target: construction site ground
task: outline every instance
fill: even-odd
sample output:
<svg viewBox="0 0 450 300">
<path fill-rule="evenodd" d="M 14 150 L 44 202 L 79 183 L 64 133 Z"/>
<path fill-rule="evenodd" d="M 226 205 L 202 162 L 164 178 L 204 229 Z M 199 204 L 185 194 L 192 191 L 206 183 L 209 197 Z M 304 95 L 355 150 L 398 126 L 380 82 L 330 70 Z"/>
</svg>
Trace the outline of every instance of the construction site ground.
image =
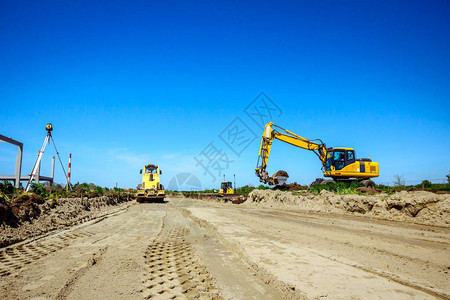
<svg viewBox="0 0 450 300">
<path fill-rule="evenodd" d="M 366 217 L 362 215 L 329 212 L 293 210 L 288 207 L 272 207 L 255 205 L 251 198 L 241 205 L 181 197 L 166 198 L 167 203 L 138 203 L 134 201 L 121 203 L 108 213 L 67 228 L 54 230 L 48 233 L 0 248 L 0 299 L 184 299 L 188 298 L 221 299 L 420 299 L 450 298 L 450 277 L 449 226 L 445 224 L 429 225 Z"/>
</svg>

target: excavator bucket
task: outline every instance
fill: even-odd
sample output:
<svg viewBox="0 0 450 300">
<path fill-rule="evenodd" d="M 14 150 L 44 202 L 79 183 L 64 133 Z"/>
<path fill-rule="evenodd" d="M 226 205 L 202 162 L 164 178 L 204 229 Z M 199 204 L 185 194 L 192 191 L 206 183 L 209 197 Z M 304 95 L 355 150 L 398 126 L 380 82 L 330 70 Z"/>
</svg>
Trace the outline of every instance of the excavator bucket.
<svg viewBox="0 0 450 300">
<path fill-rule="evenodd" d="M 281 185 L 285 184 L 285 183 L 289 177 L 288 173 L 286 171 L 280 170 L 279 171 L 273 174 L 271 178 L 274 185 Z"/>
</svg>

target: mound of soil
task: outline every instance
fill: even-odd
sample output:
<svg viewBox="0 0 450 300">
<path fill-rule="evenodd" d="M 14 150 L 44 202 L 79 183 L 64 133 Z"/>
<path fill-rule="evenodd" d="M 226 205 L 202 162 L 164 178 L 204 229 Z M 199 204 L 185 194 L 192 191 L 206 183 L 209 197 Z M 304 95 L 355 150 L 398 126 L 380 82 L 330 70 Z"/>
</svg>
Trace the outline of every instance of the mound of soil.
<svg viewBox="0 0 450 300">
<path fill-rule="evenodd" d="M 303 186 L 296 183 L 290 183 L 292 184 L 288 184 L 278 185 L 272 188 L 272 190 L 289 191 L 294 191 L 307 190 L 308 188 L 308 186 Z"/>
<path fill-rule="evenodd" d="M 272 177 L 276 177 L 280 176 L 285 177 L 289 177 L 288 173 L 287 172 L 283 170 L 280 170 L 278 171 L 272 175 Z"/>
<path fill-rule="evenodd" d="M 333 192 L 322 190 L 320 194 L 294 194 L 289 192 L 266 190 L 254 190 L 249 194 L 249 198 L 243 205 L 270 207 L 293 210 L 298 210 L 347 214 L 357 214 L 380 219 L 412 222 L 423 224 L 450 227 L 450 194 L 439 194 L 422 191 L 403 191 L 389 195 L 385 194 L 369 195 L 340 195 Z"/>
<path fill-rule="evenodd" d="M 15 199 L 13 203 L 9 206 L 5 204 L 0 204 L 0 222 L 10 226 L 19 226 L 19 224 L 26 221 L 30 221 L 38 217 L 41 211 L 38 205 L 44 203 L 44 199 L 38 195 L 25 193 L 21 195 Z"/>
<path fill-rule="evenodd" d="M 286 187 L 287 187 L 289 191 L 293 191 L 306 190 L 308 189 L 308 186 L 303 186 L 296 183 L 290 183 L 292 184 L 287 184 Z"/>
<path fill-rule="evenodd" d="M 45 200 L 38 196 L 33 194 L 23 194 L 9 207 L 0 203 L 0 247 L 6 246 L 26 239 L 32 237 L 38 236 L 47 232 L 72 226 L 113 212 L 121 208 L 121 204 L 132 199 L 124 194 L 120 196 L 105 196 L 93 198 L 64 198 Z"/>
<path fill-rule="evenodd" d="M 1 203 L 0 204 L 0 223 L 3 223 L 9 219 L 7 218 L 11 218 L 7 215 L 11 214 L 11 212 L 10 207 L 5 204 Z"/>
<path fill-rule="evenodd" d="M 234 204 L 240 204 L 246 201 L 247 197 L 247 195 L 243 194 L 235 194 L 223 195 L 223 197 L 218 197 L 218 194 L 212 193 L 183 193 L 183 196 L 187 198 L 188 198 L 211 201 L 220 202 L 230 202 Z"/>
<path fill-rule="evenodd" d="M 374 189 L 366 187 L 359 187 L 354 190 L 361 193 L 367 193 L 365 194 L 373 195 L 381 192 L 381 190 L 379 189 Z"/>
</svg>

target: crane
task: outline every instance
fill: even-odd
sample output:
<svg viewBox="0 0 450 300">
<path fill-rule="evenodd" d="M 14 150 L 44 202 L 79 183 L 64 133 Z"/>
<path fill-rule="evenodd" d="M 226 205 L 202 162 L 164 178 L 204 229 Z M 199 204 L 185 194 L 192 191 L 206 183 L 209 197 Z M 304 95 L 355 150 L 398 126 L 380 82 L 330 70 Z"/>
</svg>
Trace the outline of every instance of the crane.
<svg viewBox="0 0 450 300">
<path fill-rule="evenodd" d="M 255 171 L 261 182 L 271 185 L 280 185 L 284 184 L 289 176 L 285 171 L 279 171 L 271 176 L 269 176 L 266 170 L 268 161 L 272 146 L 273 140 L 276 139 L 302 149 L 309 150 L 316 154 L 321 163 L 324 176 L 333 178 L 327 180 L 320 178 L 316 179 L 312 184 L 326 184 L 335 183 L 339 181 L 351 182 L 352 181 L 359 181 L 369 188 L 376 189 L 376 184 L 369 178 L 379 177 L 379 167 L 377 162 L 373 162 L 369 158 L 357 159 L 353 148 L 341 147 L 331 148 L 327 148 L 325 143 L 319 139 L 310 140 L 302 137 L 288 130 L 282 128 L 270 122 L 265 125 L 264 132 L 262 136 L 257 165 Z"/>
</svg>

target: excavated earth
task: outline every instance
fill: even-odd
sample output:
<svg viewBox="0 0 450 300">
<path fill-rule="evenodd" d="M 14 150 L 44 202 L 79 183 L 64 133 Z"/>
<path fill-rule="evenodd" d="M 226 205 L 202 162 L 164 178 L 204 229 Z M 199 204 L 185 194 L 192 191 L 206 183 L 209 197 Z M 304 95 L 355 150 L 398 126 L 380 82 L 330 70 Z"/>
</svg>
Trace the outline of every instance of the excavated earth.
<svg viewBox="0 0 450 300">
<path fill-rule="evenodd" d="M 92 219 L 100 218 L 104 216 L 126 208 L 127 205 L 120 205 L 131 200 L 129 196 L 106 196 L 91 198 L 65 198 L 53 199 L 44 201 L 41 197 L 34 194 L 22 194 L 9 208 L 4 204 L 0 210 L 0 248 L 33 237 L 38 237 L 46 233 L 76 225 Z"/>
<path fill-rule="evenodd" d="M 140 203 L 129 201 L 100 198 L 86 199 L 60 199 L 49 202 L 37 203 L 35 214 L 25 214 L 18 224 L 2 224 L 0 235 L 5 246 L 0 248 L 0 299 L 277 299 L 450 299 L 450 254 L 449 195 L 439 195 L 426 192 L 402 192 L 391 195 L 340 195 L 324 191 L 320 195 L 275 191 L 260 191 L 256 190 L 241 204 L 177 196 L 168 197 L 166 203 Z"/>
<path fill-rule="evenodd" d="M 391 220 L 450 227 L 450 194 L 439 194 L 423 191 L 403 191 L 395 193 L 391 195 L 384 194 L 370 195 L 339 195 L 333 192 L 322 190 L 319 195 L 306 193 L 296 193 L 267 190 L 255 190 L 250 193 L 248 200 L 243 204 L 249 207 L 253 206 L 286 210 L 290 210 L 347 214 L 387 220 Z"/>
</svg>

